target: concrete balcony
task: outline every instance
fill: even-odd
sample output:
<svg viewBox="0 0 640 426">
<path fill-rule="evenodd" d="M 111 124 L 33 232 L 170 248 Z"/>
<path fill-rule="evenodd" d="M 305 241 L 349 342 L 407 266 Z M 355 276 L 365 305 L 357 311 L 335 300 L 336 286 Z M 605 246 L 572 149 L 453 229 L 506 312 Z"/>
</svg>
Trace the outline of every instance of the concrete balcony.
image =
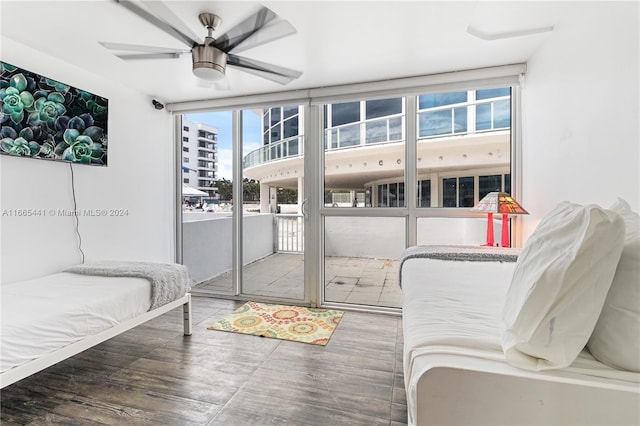
<svg viewBox="0 0 640 426">
<path fill-rule="evenodd" d="M 405 246 L 405 236 L 401 226 L 389 226 L 388 218 L 352 218 L 334 217 L 325 223 L 324 248 L 324 299 L 328 302 L 400 308 L 402 295 L 398 282 L 398 272 L 400 256 Z M 304 255 L 301 250 L 305 223 L 296 215 L 246 214 L 243 219 L 245 238 L 243 246 L 243 294 L 248 296 L 277 297 L 304 300 Z M 195 282 L 194 292 L 232 295 L 232 215 L 228 213 L 185 213 L 183 224 L 183 262 L 189 269 L 191 277 Z M 420 218 L 418 222 L 418 244 L 441 244 L 482 245 L 486 237 L 486 219 L 482 218 Z M 500 241 L 500 225 L 496 220 L 494 240 Z M 381 230 L 372 238 L 371 228 Z M 275 220 L 286 216 L 286 221 Z"/>
</svg>

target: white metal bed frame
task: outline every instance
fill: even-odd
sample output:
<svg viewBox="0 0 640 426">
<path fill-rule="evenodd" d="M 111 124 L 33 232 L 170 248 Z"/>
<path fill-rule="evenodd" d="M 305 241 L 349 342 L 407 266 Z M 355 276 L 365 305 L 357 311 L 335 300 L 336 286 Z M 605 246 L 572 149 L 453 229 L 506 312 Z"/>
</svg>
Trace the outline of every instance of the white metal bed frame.
<svg viewBox="0 0 640 426">
<path fill-rule="evenodd" d="M 191 302 L 191 293 L 186 293 L 185 295 L 176 300 L 123 322 L 117 324 L 101 332 L 94 335 L 88 336 L 76 342 L 60 348 L 44 356 L 34 359 L 4 372 L 0 374 L 0 389 L 12 384 L 68 358 L 120 334 L 159 316 L 182 305 L 183 309 L 183 321 L 184 335 L 192 335 Z"/>
</svg>

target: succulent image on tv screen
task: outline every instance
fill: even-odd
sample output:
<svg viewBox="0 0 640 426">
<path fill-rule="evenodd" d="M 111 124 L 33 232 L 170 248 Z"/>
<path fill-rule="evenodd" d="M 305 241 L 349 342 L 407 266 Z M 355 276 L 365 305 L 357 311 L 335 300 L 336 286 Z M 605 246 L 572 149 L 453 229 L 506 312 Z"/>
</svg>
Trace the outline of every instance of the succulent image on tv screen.
<svg viewBox="0 0 640 426">
<path fill-rule="evenodd" d="M 4 62 L 0 62 L 0 154 L 24 157 L 54 160 L 85 164 L 106 166 L 108 145 L 107 127 L 108 115 L 108 99 L 20 68 Z"/>
</svg>

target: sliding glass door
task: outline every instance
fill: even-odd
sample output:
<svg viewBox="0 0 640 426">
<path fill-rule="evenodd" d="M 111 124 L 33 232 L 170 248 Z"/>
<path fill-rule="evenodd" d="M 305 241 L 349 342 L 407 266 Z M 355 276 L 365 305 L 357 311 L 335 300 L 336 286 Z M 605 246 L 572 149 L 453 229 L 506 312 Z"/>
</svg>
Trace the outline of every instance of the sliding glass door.
<svg viewBox="0 0 640 426">
<path fill-rule="evenodd" d="M 498 87 L 489 89 L 473 89 L 427 93 L 404 97 L 360 99 L 323 105 L 324 117 L 323 190 L 324 202 L 321 208 L 324 243 L 324 303 L 341 303 L 372 306 L 380 308 L 397 308 L 401 306 L 401 293 L 398 278 L 399 262 L 404 248 L 417 244 L 480 245 L 486 240 L 486 219 L 473 214 L 469 210 L 490 191 L 511 191 L 511 87 Z"/>
<path fill-rule="evenodd" d="M 379 90 L 378 85 L 363 85 L 370 88 L 327 89 L 325 96 L 314 98 L 314 90 L 306 91 L 307 98 L 269 103 L 262 99 L 254 104 L 227 110 L 217 107 L 215 112 L 185 114 L 180 122 L 183 258 L 197 283 L 195 291 L 228 297 L 324 306 L 336 305 L 397 312 L 402 303 L 397 271 L 404 248 L 420 244 L 482 245 L 486 240 L 486 217 L 469 210 L 490 191 L 518 192 L 514 172 L 518 170 L 517 133 L 517 76 L 506 66 L 505 77 L 487 78 L 484 70 L 477 73 L 485 78 L 446 83 L 440 75 L 433 86 L 415 84 L 396 89 Z"/>
<path fill-rule="evenodd" d="M 242 143 L 243 221 L 243 267 L 241 293 L 254 299 L 258 297 L 271 299 L 288 300 L 300 303 L 305 301 L 304 271 L 304 248 L 305 224 L 302 210 L 304 198 L 304 133 L 301 128 L 304 115 L 303 108 L 298 105 L 277 105 L 254 110 L 245 110 L 245 117 L 250 115 L 252 122 L 251 126 L 245 121 Z"/>
<path fill-rule="evenodd" d="M 401 293 L 397 280 L 399 259 L 406 246 L 406 201 L 404 196 L 406 152 L 405 135 L 405 99 L 402 97 L 358 100 L 324 105 L 323 202 L 321 211 L 324 234 L 324 302 L 395 308 L 401 307 Z"/>
<path fill-rule="evenodd" d="M 233 122 L 232 111 L 220 111 L 192 114 L 186 114 L 179 117 L 179 145 L 181 201 L 182 261 L 189 269 L 191 277 L 195 282 L 194 291 L 213 294 L 232 295 L 234 291 L 231 272 L 233 259 L 232 181 L 233 177 L 232 160 L 232 150 Z"/>
<path fill-rule="evenodd" d="M 304 192 L 304 174 L 303 133 L 298 130 L 302 117 L 302 108 L 297 105 L 246 110 L 224 111 L 184 115 L 181 120 L 182 134 L 182 235 L 183 259 L 196 283 L 194 292 L 229 297 L 250 298 L 254 300 L 281 300 L 301 303 L 305 302 L 304 271 L 304 220 L 302 214 L 302 203 Z"/>
</svg>

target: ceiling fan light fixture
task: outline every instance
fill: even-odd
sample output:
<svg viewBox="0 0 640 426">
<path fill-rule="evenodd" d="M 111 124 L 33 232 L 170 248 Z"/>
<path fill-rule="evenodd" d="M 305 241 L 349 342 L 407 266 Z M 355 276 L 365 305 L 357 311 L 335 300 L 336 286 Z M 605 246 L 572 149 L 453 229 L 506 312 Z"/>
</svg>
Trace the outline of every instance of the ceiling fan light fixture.
<svg viewBox="0 0 640 426">
<path fill-rule="evenodd" d="M 225 76 L 224 68 L 221 68 L 215 64 L 200 63 L 198 64 L 194 64 L 193 71 L 194 75 L 199 78 L 204 80 L 211 81 L 218 81 L 224 78 Z"/>
<path fill-rule="evenodd" d="M 210 45 L 205 44 L 196 46 L 192 49 L 193 71 L 194 75 L 201 79 L 209 81 L 217 81 L 223 79 L 225 76 L 227 57 L 226 53 Z"/>
</svg>

